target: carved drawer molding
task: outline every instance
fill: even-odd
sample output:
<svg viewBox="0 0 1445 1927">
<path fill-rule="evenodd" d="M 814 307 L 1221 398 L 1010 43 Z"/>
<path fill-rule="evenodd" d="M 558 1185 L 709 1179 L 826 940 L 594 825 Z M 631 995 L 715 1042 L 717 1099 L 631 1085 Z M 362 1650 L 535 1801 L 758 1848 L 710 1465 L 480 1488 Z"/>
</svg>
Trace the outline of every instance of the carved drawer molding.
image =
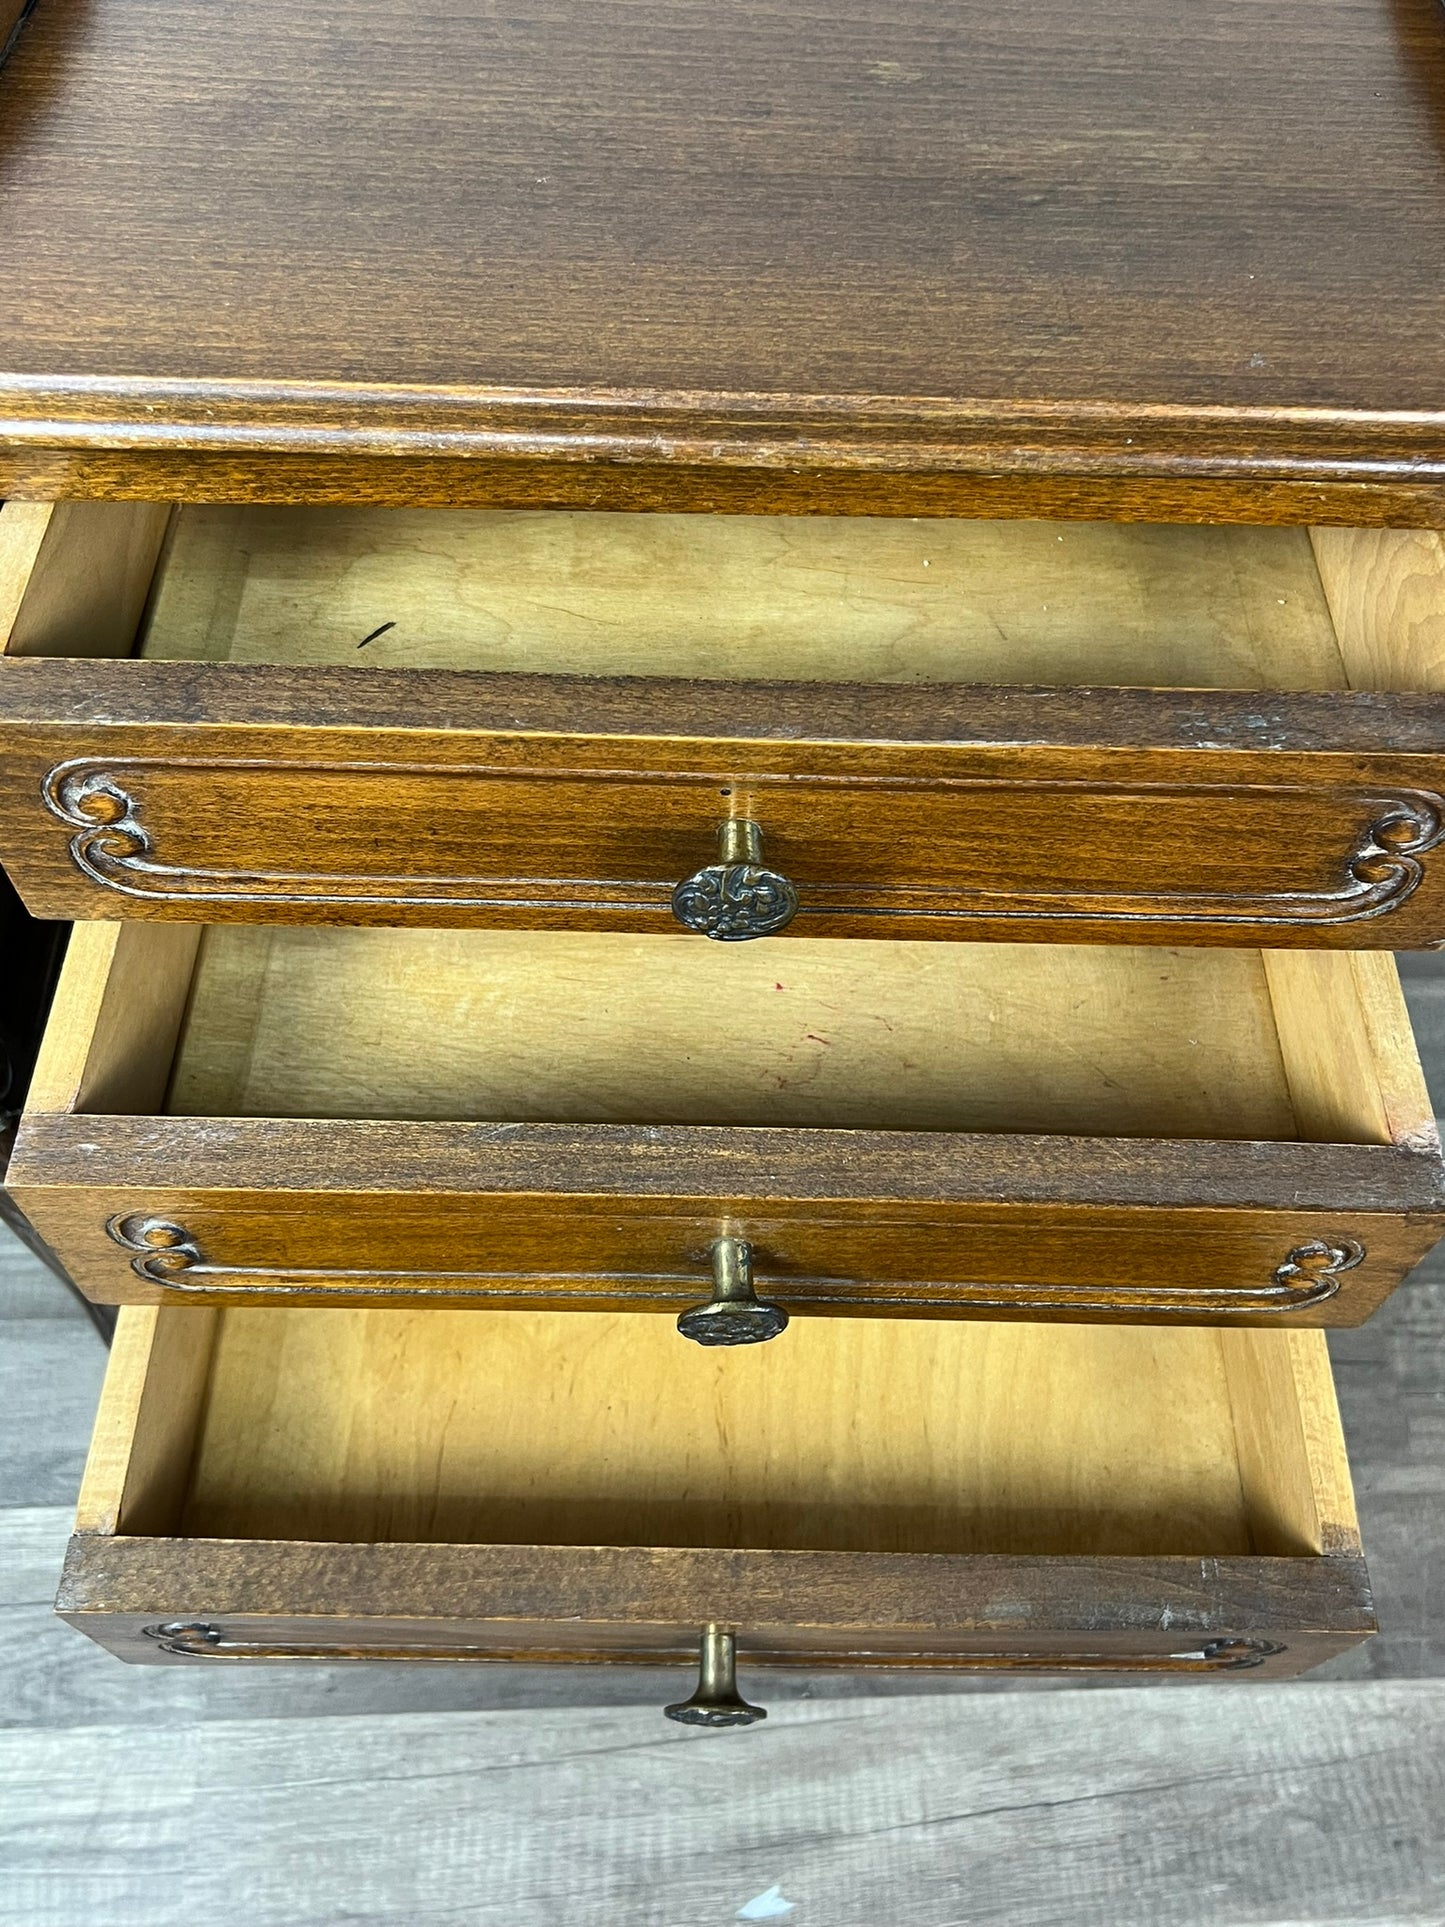
<svg viewBox="0 0 1445 1927">
<path fill-rule="evenodd" d="M 368 778 L 410 776 L 455 784 L 497 784 L 519 779 L 502 769 L 335 763 L 297 769 L 258 762 L 160 758 L 76 759 L 52 767 L 43 783 L 44 804 L 70 831 L 69 858 L 86 880 L 123 897 L 202 910 L 224 906 L 313 905 L 319 908 L 422 909 L 429 907 L 506 914 L 534 909 L 660 917 L 670 908 L 677 880 L 640 878 L 627 884 L 583 873 L 563 875 L 345 873 L 322 868 L 264 869 L 245 860 L 249 825 L 242 816 L 213 824 L 214 842 L 237 850 L 233 864 L 213 867 L 168 862 L 145 818 L 144 781 L 155 771 L 252 777 L 259 786 L 341 777 L 355 783 L 354 809 L 365 821 Z M 1423 789 L 1384 794 L 1362 791 L 1318 794 L 1319 807 L 1366 821 L 1339 850 L 1337 881 L 1329 887 L 1258 890 L 1144 889 L 1130 890 L 933 888 L 915 880 L 894 885 L 799 880 L 799 919 L 921 916 L 959 927 L 989 919 L 1029 923 L 1105 921 L 1132 926 L 1231 926 L 1247 932 L 1365 923 L 1399 909 L 1423 881 L 1423 860 L 1445 837 L 1445 798 Z M 1062 817 L 1087 799 L 1149 809 L 1156 834 L 1167 839 L 1169 804 L 1180 799 L 1227 808 L 1236 793 L 1221 786 L 1111 788 L 1073 783 L 1037 783 L 1031 797 L 1052 800 Z M 995 794 L 1001 811 L 1008 809 L 1016 784 L 954 780 L 946 788 Z M 1265 808 L 1270 797 L 1315 800 L 1304 785 L 1251 786 L 1252 801 Z M 548 781 L 578 785 L 618 780 L 608 773 L 552 771 Z M 902 796 L 902 785 L 858 776 L 848 787 Z M 711 790 L 717 786 L 711 772 L 675 773 L 671 781 Z M 388 854 L 384 822 L 377 823 L 379 855 Z M 804 778 L 789 781 L 790 797 L 808 791 Z M 586 827 L 581 827 L 577 855 L 586 856 Z M 1140 869 L 1147 868 L 1148 849 L 1140 846 Z"/>
<path fill-rule="evenodd" d="M 1106 1293 L 1081 1283 L 994 1285 L 900 1283 L 886 1296 L 871 1290 L 866 1280 L 791 1276 L 769 1280 L 769 1289 L 796 1310 L 897 1310 L 902 1297 L 913 1310 L 1103 1312 L 1141 1317 L 1288 1314 L 1323 1304 L 1339 1291 L 1343 1274 L 1360 1265 L 1368 1253 L 1359 1241 L 1343 1237 L 1336 1241 L 1317 1240 L 1290 1249 L 1263 1284 L 1185 1281 L 1157 1286 L 1115 1286 Z M 170 1294 L 264 1302 L 308 1299 L 329 1288 L 343 1292 L 348 1301 L 386 1303 L 457 1300 L 482 1303 L 489 1297 L 543 1303 L 557 1292 L 557 1272 L 279 1266 L 211 1261 L 180 1223 L 129 1212 L 112 1217 L 105 1226 L 108 1237 L 130 1255 L 134 1275 Z M 568 1298 L 611 1302 L 628 1293 L 649 1304 L 697 1295 L 698 1273 L 681 1269 L 674 1273 L 583 1275 L 566 1281 Z"/>
</svg>

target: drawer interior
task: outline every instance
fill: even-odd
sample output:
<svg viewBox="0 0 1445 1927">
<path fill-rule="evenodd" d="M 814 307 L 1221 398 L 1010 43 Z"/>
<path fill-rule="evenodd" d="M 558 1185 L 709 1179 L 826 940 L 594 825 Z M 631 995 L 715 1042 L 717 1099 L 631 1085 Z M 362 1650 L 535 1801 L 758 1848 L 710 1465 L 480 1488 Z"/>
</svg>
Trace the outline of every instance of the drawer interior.
<svg viewBox="0 0 1445 1927">
<path fill-rule="evenodd" d="M 1028 684 L 1307 690 L 1343 687 L 1428 690 L 1445 687 L 1445 557 L 1436 531 L 895 518 L 199 505 L 9 503 L 0 519 L 0 636 L 9 655 L 128 655 L 207 662 L 771 680 Z"/>
<path fill-rule="evenodd" d="M 1312 1555 L 1350 1540 L 1355 1522 L 1322 1334 L 822 1319 L 800 1323 L 775 1344 L 681 1356 L 667 1320 L 606 1314 L 134 1308 L 124 1309 L 81 1506 L 81 1525 L 133 1535 L 278 1539 L 1068 1555 Z"/>
<path fill-rule="evenodd" d="M 1297 953 L 1121 947 L 764 941 L 734 947 L 678 938 L 544 933 L 77 924 L 30 1092 L 30 1112 L 562 1123 L 807 1125 L 820 1127 L 1434 1146 L 1434 1122 L 1393 961 L 1386 953 Z"/>
<path fill-rule="evenodd" d="M 228 928 L 205 933 L 166 1103 L 179 1114 L 642 1123 L 799 1124 L 864 1128 L 1286 1138 L 1297 1130 L 1260 953 L 1057 946 L 763 941 L 730 947 L 689 938 L 518 932 Z"/>
<path fill-rule="evenodd" d="M 796 680 L 1044 682 L 1315 688 L 1343 682 L 1340 656 L 1308 533 L 1302 529 L 816 517 L 185 506 L 174 521 L 139 646 L 146 655 L 221 661 Z"/>
</svg>

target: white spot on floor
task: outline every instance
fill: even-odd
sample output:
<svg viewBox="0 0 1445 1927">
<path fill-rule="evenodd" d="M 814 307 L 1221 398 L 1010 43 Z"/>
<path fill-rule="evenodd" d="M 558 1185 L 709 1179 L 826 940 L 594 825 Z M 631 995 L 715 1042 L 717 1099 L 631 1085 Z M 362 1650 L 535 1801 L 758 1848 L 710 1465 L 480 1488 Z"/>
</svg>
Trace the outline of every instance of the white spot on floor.
<svg viewBox="0 0 1445 1927">
<path fill-rule="evenodd" d="M 743 1905 L 737 1912 L 736 1918 L 741 1921 L 758 1921 L 782 1918 L 794 1911 L 795 1904 L 783 1898 L 780 1885 L 775 1884 L 766 1891 Z"/>
</svg>

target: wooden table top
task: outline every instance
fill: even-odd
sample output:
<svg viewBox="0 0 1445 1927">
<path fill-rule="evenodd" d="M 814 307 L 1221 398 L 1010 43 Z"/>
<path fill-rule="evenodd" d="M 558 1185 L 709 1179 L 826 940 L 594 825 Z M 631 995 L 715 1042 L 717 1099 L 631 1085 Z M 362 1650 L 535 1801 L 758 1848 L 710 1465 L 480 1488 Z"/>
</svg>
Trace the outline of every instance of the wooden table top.
<svg viewBox="0 0 1445 1927">
<path fill-rule="evenodd" d="M 1160 512 L 1445 522 L 1445 9 L 1433 0 L 1081 0 L 611 0 L 333 0 L 320 12 L 285 0 L 40 0 L 0 76 L 0 485 L 14 492 L 451 499 L 618 500 L 618 505 L 908 507 L 925 512 Z"/>
</svg>

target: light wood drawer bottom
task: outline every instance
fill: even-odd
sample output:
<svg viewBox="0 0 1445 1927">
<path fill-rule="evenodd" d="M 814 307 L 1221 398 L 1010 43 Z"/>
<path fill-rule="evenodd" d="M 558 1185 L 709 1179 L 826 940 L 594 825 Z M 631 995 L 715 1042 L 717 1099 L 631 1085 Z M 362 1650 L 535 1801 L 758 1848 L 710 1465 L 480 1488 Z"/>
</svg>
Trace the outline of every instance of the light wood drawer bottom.
<svg viewBox="0 0 1445 1927">
<path fill-rule="evenodd" d="M 354 1658 L 655 1663 L 685 1671 L 708 1624 L 734 1632 L 741 1669 L 772 1666 L 1284 1676 L 1316 1664 L 1374 1629 L 1343 1447 L 1322 1334 L 817 1320 L 780 1345 L 679 1357 L 659 1321 L 609 1314 L 130 1308 L 122 1313 L 58 1608 L 75 1624 L 127 1659 L 177 1663 Z"/>
</svg>

